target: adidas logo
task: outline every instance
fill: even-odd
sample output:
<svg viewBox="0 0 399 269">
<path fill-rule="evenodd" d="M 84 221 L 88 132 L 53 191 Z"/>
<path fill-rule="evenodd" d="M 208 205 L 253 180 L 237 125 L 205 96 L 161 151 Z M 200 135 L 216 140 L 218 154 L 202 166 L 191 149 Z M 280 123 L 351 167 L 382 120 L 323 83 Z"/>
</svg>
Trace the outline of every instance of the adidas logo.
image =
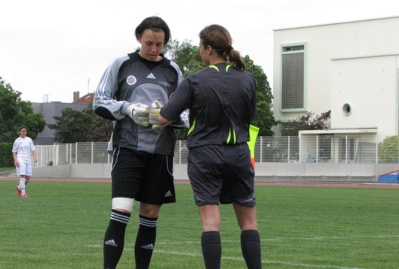
<svg viewBox="0 0 399 269">
<path fill-rule="evenodd" d="M 154 73 L 150 73 L 147 77 L 147 78 L 152 79 L 156 79 L 156 77 L 152 74 Z"/>
<path fill-rule="evenodd" d="M 172 197 L 173 196 L 170 190 L 163 196 L 166 197 Z"/>
<path fill-rule="evenodd" d="M 154 248 L 153 244 L 147 244 L 149 245 L 144 245 L 140 248 L 146 249 L 150 249 L 150 250 L 154 249 Z"/>
<path fill-rule="evenodd" d="M 117 246 L 116 242 L 112 239 L 107 241 L 103 244 L 115 247 L 117 247 Z"/>
</svg>

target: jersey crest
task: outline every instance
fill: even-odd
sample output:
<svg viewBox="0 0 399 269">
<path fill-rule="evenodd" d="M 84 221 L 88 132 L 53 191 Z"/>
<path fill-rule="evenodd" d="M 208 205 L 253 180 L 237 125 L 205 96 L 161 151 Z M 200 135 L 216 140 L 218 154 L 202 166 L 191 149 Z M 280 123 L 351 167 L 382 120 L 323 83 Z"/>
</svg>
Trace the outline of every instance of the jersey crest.
<svg viewBox="0 0 399 269">
<path fill-rule="evenodd" d="M 135 76 L 131 75 L 129 75 L 126 79 L 126 83 L 131 86 L 135 84 L 136 84 L 137 80 L 137 78 Z"/>
</svg>

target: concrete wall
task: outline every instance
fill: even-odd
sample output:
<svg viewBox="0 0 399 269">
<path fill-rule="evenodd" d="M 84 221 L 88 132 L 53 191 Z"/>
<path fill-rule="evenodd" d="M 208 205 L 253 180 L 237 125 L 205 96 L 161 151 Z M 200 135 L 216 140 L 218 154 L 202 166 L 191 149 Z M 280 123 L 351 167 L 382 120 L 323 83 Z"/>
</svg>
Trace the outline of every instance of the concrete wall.
<svg viewBox="0 0 399 269">
<path fill-rule="evenodd" d="M 398 130 L 398 83 L 399 55 L 386 55 L 382 56 L 354 58 L 332 60 L 331 105 L 331 128 L 336 129 L 346 129 L 361 128 L 378 127 L 377 141 L 381 141 L 388 136 L 397 134 Z M 350 106 L 350 113 L 344 113 L 344 106 Z"/>
<path fill-rule="evenodd" d="M 256 167 L 256 182 L 295 182 L 328 181 L 362 181 L 369 182 L 376 181 L 378 177 L 376 173 L 376 164 L 333 164 L 317 163 L 319 164 L 311 163 L 258 163 Z"/>
<path fill-rule="evenodd" d="M 399 170 L 399 164 L 332 164 L 320 163 L 316 164 L 312 163 L 256 163 L 256 182 L 295 182 L 346 181 L 377 182 L 379 175 Z M 38 168 L 34 168 L 33 177 L 54 178 L 110 178 L 111 172 L 111 164 L 72 164 L 70 165 L 64 165 Z M 187 164 L 178 165 L 174 164 L 174 174 L 176 180 L 188 180 L 187 171 Z M 14 171 L 7 177 L 17 177 Z"/>
<path fill-rule="evenodd" d="M 64 164 L 66 165 L 50 166 L 35 168 L 33 168 L 33 177 L 40 178 L 88 178 L 103 179 L 111 178 L 111 164 Z M 174 170 L 175 178 L 181 180 L 188 179 L 187 172 L 187 165 L 178 165 L 174 164 Z M 13 172 L 8 175 L 8 177 L 17 177 L 16 173 Z"/>
</svg>

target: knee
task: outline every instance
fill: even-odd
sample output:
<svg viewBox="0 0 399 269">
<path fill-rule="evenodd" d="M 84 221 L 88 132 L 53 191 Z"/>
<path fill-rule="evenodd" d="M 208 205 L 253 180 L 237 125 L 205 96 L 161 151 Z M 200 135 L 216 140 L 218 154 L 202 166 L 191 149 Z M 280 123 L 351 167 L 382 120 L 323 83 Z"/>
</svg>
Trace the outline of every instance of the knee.
<svg viewBox="0 0 399 269">
<path fill-rule="evenodd" d="M 140 215 L 151 218 L 157 218 L 160 210 L 160 205 L 154 205 L 142 203 L 140 203 Z"/>
</svg>

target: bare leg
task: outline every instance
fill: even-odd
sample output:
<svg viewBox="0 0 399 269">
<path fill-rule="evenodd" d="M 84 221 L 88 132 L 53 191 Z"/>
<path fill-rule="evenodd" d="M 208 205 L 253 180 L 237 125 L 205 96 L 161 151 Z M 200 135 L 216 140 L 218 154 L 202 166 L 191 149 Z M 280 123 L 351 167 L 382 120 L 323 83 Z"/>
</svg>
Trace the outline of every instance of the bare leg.
<svg viewBox="0 0 399 269">
<path fill-rule="evenodd" d="M 236 213 L 237 220 L 242 231 L 241 234 L 241 245 L 242 253 L 246 263 L 248 269 L 262 269 L 261 255 L 261 251 L 260 236 L 257 230 L 257 222 L 256 211 L 255 207 L 246 207 L 234 204 L 235 213 Z"/>
<path fill-rule="evenodd" d="M 220 269 L 221 263 L 221 253 L 222 255 L 221 240 L 219 231 L 220 229 L 220 211 L 218 205 L 206 205 L 204 206 L 199 206 L 199 209 L 203 232 L 201 238 L 202 251 L 205 265 L 205 269 Z"/>
</svg>

